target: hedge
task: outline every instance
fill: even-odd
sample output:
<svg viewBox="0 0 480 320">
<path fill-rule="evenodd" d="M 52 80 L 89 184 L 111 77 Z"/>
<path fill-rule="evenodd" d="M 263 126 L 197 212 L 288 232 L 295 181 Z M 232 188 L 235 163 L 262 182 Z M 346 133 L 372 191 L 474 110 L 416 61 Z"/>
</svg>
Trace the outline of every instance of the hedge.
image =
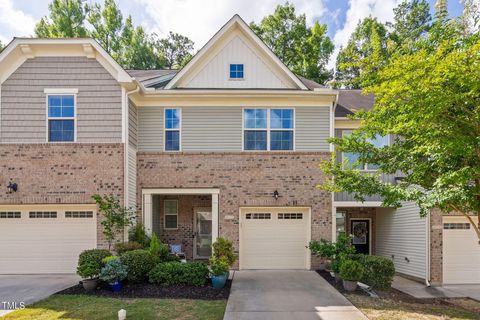
<svg viewBox="0 0 480 320">
<path fill-rule="evenodd" d="M 185 285 L 201 286 L 205 284 L 209 273 L 208 267 L 206 264 L 198 262 L 185 263 L 177 262 L 166 262 L 156 265 L 149 274 L 149 282 L 166 286 L 182 284 Z"/>
</svg>

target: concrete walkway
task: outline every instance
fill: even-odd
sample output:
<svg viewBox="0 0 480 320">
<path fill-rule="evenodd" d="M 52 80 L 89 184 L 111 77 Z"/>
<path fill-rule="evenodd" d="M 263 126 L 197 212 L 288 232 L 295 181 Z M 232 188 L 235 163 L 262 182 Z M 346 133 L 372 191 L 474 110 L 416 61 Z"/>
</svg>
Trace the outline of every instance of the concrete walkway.
<svg viewBox="0 0 480 320">
<path fill-rule="evenodd" d="M 248 319 L 277 320 L 289 319 L 308 320 L 312 319 L 335 320 L 339 319 L 352 320 L 363 320 L 368 319 L 341 294 L 314 271 L 290 270 L 286 271 L 270 270 L 260 271 L 235 271 L 232 288 L 226 309 L 224 320 L 244 320 Z"/>
<path fill-rule="evenodd" d="M 80 281 L 80 277 L 73 274 L 62 274 L 60 275 L 0 275 L 0 316 L 4 315 L 12 311 L 11 306 L 15 304 L 18 308 L 21 304 L 28 305 L 48 297 L 53 294 L 76 284 Z"/>
<path fill-rule="evenodd" d="M 408 294 L 416 298 L 471 298 L 480 301 L 480 284 L 463 284 L 455 285 L 433 286 L 427 287 L 425 284 L 415 281 L 399 276 L 395 276 L 392 285 L 393 288 Z"/>
</svg>

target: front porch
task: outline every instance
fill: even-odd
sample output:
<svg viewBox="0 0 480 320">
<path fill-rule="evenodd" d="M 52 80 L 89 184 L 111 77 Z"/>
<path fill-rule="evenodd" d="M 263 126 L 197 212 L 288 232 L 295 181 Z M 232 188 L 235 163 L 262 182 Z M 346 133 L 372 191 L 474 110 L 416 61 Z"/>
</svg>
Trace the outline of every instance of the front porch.
<svg viewBox="0 0 480 320">
<path fill-rule="evenodd" d="M 155 233 L 162 242 L 171 245 L 181 245 L 181 250 L 186 256 L 187 260 L 198 260 L 208 259 L 211 254 L 211 244 L 217 239 L 219 230 L 219 209 L 218 205 L 219 189 L 175 189 L 146 189 L 142 190 L 143 205 L 143 221 L 147 234 Z"/>
</svg>

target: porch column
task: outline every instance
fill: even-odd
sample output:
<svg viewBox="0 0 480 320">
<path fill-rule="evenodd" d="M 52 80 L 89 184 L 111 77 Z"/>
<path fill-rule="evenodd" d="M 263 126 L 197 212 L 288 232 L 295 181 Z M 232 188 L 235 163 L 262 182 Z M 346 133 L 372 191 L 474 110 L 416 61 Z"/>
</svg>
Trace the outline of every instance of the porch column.
<svg viewBox="0 0 480 320">
<path fill-rule="evenodd" d="M 152 233 L 152 194 L 144 194 L 143 213 L 143 223 L 145 230 L 146 233 L 150 236 Z"/>
<path fill-rule="evenodd" d="M 212 243 L 215 242 L 219 235 L 219 194 L 217 193 L 213 193 L 215 194 L 211 194 L 212 202 Z"/>
</svg>

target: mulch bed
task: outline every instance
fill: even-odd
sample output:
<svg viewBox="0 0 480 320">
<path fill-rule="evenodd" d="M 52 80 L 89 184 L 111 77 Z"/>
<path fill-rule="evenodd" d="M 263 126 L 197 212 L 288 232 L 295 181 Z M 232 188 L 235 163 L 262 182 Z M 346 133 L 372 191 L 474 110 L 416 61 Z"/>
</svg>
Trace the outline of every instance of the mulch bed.
<svg viewBox="0 0 480 320">
<path fill-rule="evenodd" d="M 156 298 L 179 299 L 223 300 L 225 300 L 229 297 L 232 280 L 227 280 L 225 287 L 221 289 L 212 288 L 210 283 L 204 286 L 187 286 L 183 285 L 169 286 L 164 286 L 147 283 L 141 283 L 137 284 L 129 283 L 124 283 L 121 291 L 117 293 L 112 292 L 108 284 L 99 282 L 99 285 L 97 289 L 91 292 L 87 292 L 81 284 L 76 285 L 56 293 L 62 295 L 87 295 L 107 297 L 132 298 Z"/>
</svg>

